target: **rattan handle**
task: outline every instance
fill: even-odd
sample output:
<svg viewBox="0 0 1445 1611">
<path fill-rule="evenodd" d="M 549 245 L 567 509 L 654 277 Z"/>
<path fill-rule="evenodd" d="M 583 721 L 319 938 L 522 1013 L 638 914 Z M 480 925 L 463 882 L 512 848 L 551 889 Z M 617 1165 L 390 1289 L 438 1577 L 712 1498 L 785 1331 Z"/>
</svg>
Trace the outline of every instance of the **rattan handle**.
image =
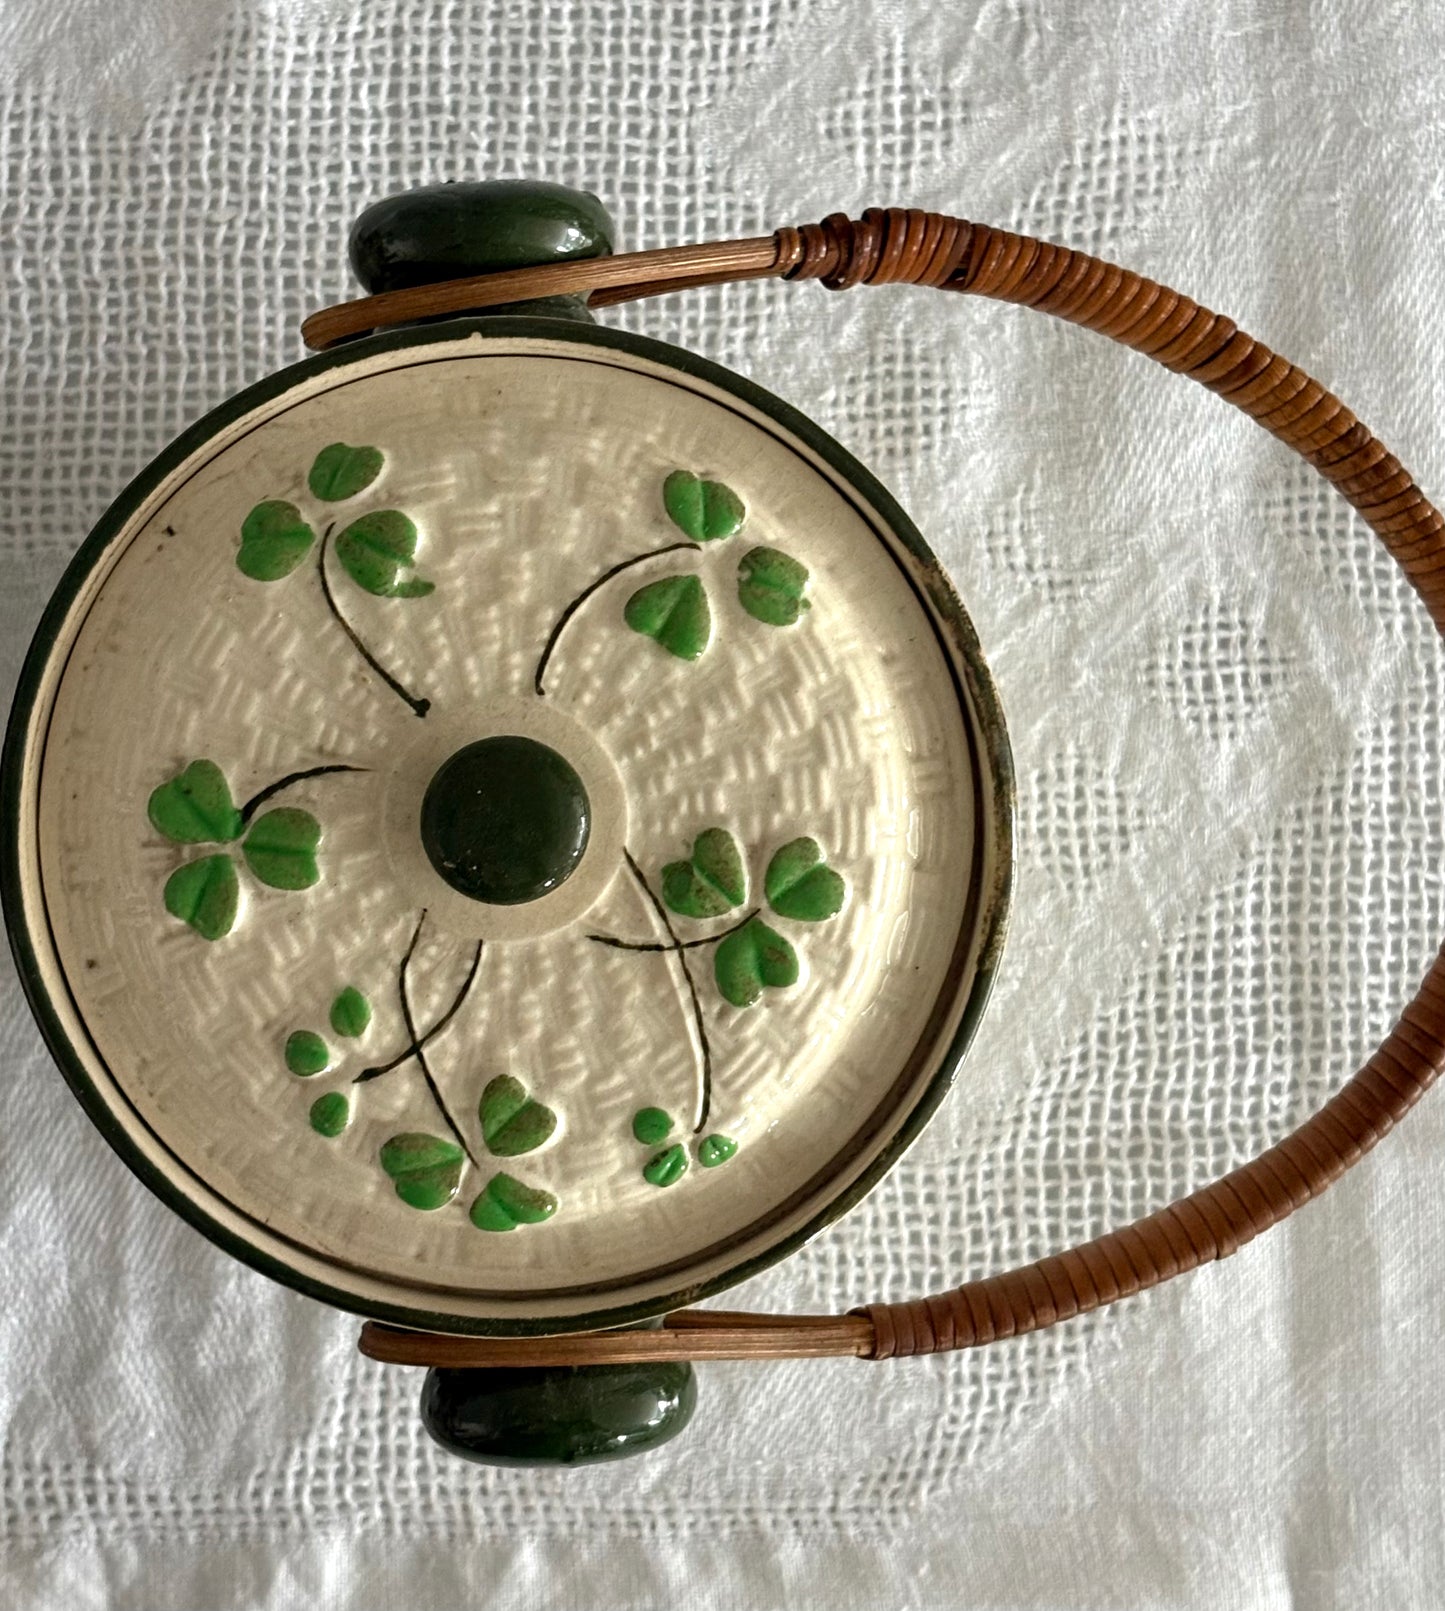
<svg viewBox="0 0 1445 1611">
<path fill-rule="evenodd" d="M 1305 458 L 1361 513 L 1409 578 L 1441 632 L 1445 634 L 1445 521 L 1390 451 L 1327 389 L 1221 316 L 1155 282 L 1080 252 L 966 221 L 914 210 L 872 210 L 855 221 L 841 215 L 767 237 L 524 270 L 371 298 L 318 313 L 304 329 L 318 347 L 382 324 L 570 290 L 590 290 L 593 304 L 744 277 L 819 278 L 832 289 L 900 281 L 1028 305 L 1108 336 L 1217 392 Z M 843 1353 L 878 1359 L 968 1347 L 1033 1330 L 1087 1312 L 1232 1252 L 1321 1192 L 1379 1141 L 1432 1084 L 1445 1061 L 1445 958 L 1442 951 L 1389 1036 L 1361 1070 L 1307 1122 L 1253 1161 L 1177 1202 L 1118 1231 L 1030 1265 L 911 1302 L 870 1304 L 843 1316 L 770 1317 L 689 1311 L 671 1316 L 660 1331 L 509 1340 L 433 1336 L 367 1325 L 361 1347 L 374 1357 L 415 1364 L 572 1364 L 659 1357 L 796 1357 Z"/>
</svg>

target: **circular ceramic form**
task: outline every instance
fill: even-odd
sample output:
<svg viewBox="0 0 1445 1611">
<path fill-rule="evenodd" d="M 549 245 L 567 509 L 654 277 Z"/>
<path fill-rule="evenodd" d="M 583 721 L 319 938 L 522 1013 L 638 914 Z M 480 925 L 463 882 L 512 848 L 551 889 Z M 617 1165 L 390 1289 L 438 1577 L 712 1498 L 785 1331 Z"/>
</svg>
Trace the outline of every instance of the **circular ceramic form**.
<svg viewBox="0 0 1445 1611">
<path fill-rule="evenodd" d="M 723 1287 L 780 1255 L 858 1199 L 914 1135 L 950 1080 L 986 993 L 1002 931 L 1010 869 L 1009 760 L 1001 719 L 967 622 L 935 563 L 885 493 L 829 439 L 766 393 L 670 347 L 604 331 L 515 317 L 473 320 L 370 339 L 271 378 L 195 427 L 128 490 L 84 548 L 44 624 L 21 689 L 7 763 L 7 900 L 27 986 L 67 1075 L 128 1162 L 209 1235 L 276 1276 L 348 1308 L 436 1329 L 558 1330 L 638 1319 Z"/>
</svg>

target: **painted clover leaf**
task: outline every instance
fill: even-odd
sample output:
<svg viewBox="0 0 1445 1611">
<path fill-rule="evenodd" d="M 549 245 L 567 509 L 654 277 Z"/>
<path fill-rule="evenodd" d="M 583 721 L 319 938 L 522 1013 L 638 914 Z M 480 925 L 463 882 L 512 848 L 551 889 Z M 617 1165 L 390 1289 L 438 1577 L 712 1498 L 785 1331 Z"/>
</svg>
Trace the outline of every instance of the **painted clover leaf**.
<svg viewBox="0 0 1445 1611">
<path fill-rule="evenodd" d="M 507 1074 L 488 1081 L 478 1107 L 485 1145 L 497 1156 L 509 1157 L 522 1155 L 543 1145 L 555 1131 L 558 1121 L 556 1112 L 532 1098 L 520 1081 Z"/>
<path fill-rule="evenodd" d="M 353 986 L 348 985 L 342 989 L 334 999 L 329 1012 L 329 1021 L 334 1032 L 345 1038 L 358 1038 L 364 1035 L 371 1021 L 372 1009 L 368 998 Z"/>
<path fill-rule="evenodd" d="M 147 811 L 152 825 L 173 843 L 188 844 L 212 842 L 227 843 L 239 837 L 243 827 L 241 813 L 234 805 L 228 784 L 220 768 L 212 761 L 203 759 L 192 762 L 179 774 L 156 788 L 149 797 Z"/>
<path fill-rule="evenodd" d="M 351 1115 L 350 1101 L 341 1092 L 329 1092 L 316 1099 L 310 1107 L 308 1116 L 311 1129 L 330 1140 L 338 1136 L 349 1126 Z"/>
<path fill-rule="evenodd" d="M 287 1068 L 298 1077 L 308 1078 L 325 1071 L 331 1064 L 330 1051 L 324 1039 L 314 1031 L 296 1030 L 288 1036 L 284 1049 L 284 1058 Z"/>
<path fill-rule="evenodd" d="M 314 497 L 325 502 L 344 501 L 356 496 L 374 481 L 384 466 L 384 456 L 376 447 L 366 446 L 353 447 L 343 443 L 333 443 L 319 452 L 308 475 L 307 484 Z"/>
<path fill-rule="evenodd" d="M 456 1194 L 466 1156 L 458 1145 L 431 1134 L 410 1132 L 393 1136 L 380 1149 L 379 1157 L 383 1169 L 392 1180 L 398 1197 L 410 1206 L 425 1211 L 434 1211 L 444 1206 Z"/>
<path fill-rule="evenodd" d="M 396 508 L 360 512 L 336 537 L 335 552 L 343 571 L 363 591 L 375 597 L 407 599 L 423 598 L 434 590 L 434 583 L 410 573 L 416 557 L 418 534 L 412 518 Z M 317 522 L 307 517 L 295 502 L 271 497 L 255 505 L 243 520 L 235 564 L 246 577 L 267 584 L 281 581 L 296 571 L 317 542 Z M 385 454 L 375 446 L 355 446 L 338 442 L 324 447 L 316 454 L 306 478 L 307 492 L 321 505 L 351 501 L 372 486 L 385 466 Z M 326 607 L 372 672 L 419 716 L 425 717 L 431 702 L 414 696 L 376 659 L 340 608 L 327 573 L 327 550 L 336 522 L 330 522 L 321 534 L 316 571 Z"/>
<path fill-rule="evenodd" d="M 774 854 L 765 873 L 764 890 L 770 906 L 781 916 L 801 921 L 818 922 L 834 916 L 842 907 L 846 892 L 845 880 L 827 864 L 816 841 L 807 837 L 801 837 L 785 845 Z"/>
<path fill-rule="evenodd" d="M 743 608 L 755 619 L 767 625 L 782 627 L 794 624 L 812 606 L 804 594 L 809 576 L 807 568 L 790 556 L 775 548 L 757 547 L 746 553 L 739 565 L 738 596 Z"/>
<path fill-rule="evenodd" d="M 336 553 L 345 571 L 360 588 L 376 597 L 409 598 L 423 597 L 434 591 L 434 584 L 417 577 L 403 578 L 401 573 L 413 564 L 417 543 L 417 530 L 410 518 L 398 510 L 381 510 L 363 515 L 346 527 L 336 539 Z"/>
<path fill-rule="evenodd" d="M 797 954 L 789 942 L 759 918 L 755 917 L 720 941 L 714 954 L 714 974 L 719 991 L 728 1002 L 739 1008 L 750 1007 L 760 1000 L 765 989 L 786 989 L 797 982 L 800 970 Z"/>
<path fill-rule="evenodd" d="M 280 580 L 291 574 L 307 556 L 315 539 L 315 532 L 294 504 L 283 500 L 266 500 L 256 505 L 246 516 L 241 529 L 241 542 L 236 558 L 237 567 L 250 579 L 268 583 Z"/>
<path fill-rule="evenodd" d="M 696 838 L 690 860 L 674 862 L 664 867 L 662 875 L 663 900 L 671 910 L 681 915 L 702 919 L 719 916 L 742 905 L 747 893 L 746 871 L 736 841 L 726 829 L 715 827 L 706 830 Z"/>
<path fill-rule="evenodd" d="M 226 853 L 216 853 L 184 865 L 171 874 L 163 889 L 163 902 L 168 913 L 186 923 L 206 940 L 215 941 L 229 933 L 236 919 L 239 903 L 239 882 L 232 858 Z"/>
<path fill-rule="evenodd" d="M 293 891 L 309 888 L 319 881 L 320 873 L 315 854 L 321 833 L 320 825 L 310 812 L 284 806 L 265 813 L 252 825 L 242 844 L 243 855 L 253 874 L 263 883 L 274 888 Z"/>
<path fill-rule="evenodd" d="M 679 1143 L 675 1143 L 657 1154 L 645 1165 L 642 1172 L 644 1179 L 654 1186 L 664 1187 L 676 1184 L 689 1169 L 689 1157 L 686 1147 Z"/>
<path fill-rule="evenodd" d="M 687 1142 L 674 1142 L 658 1151 L 646 1161 L 641 1170 L 642 1176 L 649 1184 L 662 1188 L 677 1184 L 688 1172 L 691 1161 Z M 666 1139 L 675 1127 L 673 1118 L 664 1110 L 654 1106 L 638 1110 L 633 1116 L 631 1130 L 635 1140 L 647 1146 L 655 1146 Z M 738 1150 L 737 1143 L 725 1135 L 714 1133 L 694 1143 L 697 1162 L 704 1169 L 715 1168 L 728 1161 Z"/>
<path fill-rule="evenodd" d="M 701 1167 L 709 1169 L 723 1165 L 735 1155 L 738 1149 L 738 1142 L 727 1136 L 717 1132 L 704 1138 L 698 1145 L 698 1161 Z"/>
<path fill-rule="evenodd" d="M 711 638 L 712 622 L 706 591 L 701 580 L 693 574 L 676 574 L 663 577 L 642 587 L 631 596 L 624 607 L 624 620 L 632 630 L 653 640 L 674 657 L 687 661 L 695 661 L 705 652 Z"/>
<path fill-rule="evenodd" d="M 499 1172 L 491 1177 L 483 1191 L 472 1203 L 469 1214 L 472 1224 L 479 1229 L 494 1232 L 509 1232 L 521 1225 L 539 1224 L 552 1217 L 558 1210 L 558 1199 L 550 1192 L 530 1186 L 508 1174 Z"/>
<path fill-rule="evenodd" d="M 674 1121 L 666 1111 L 656 1107 L 646 1107 L 637 1111 L 633 1118 L 631 1128 L 635 1139 L 646 1145 L 655 1145 L 667 1137 L 674 1127 Z"/>
<path fill-rule="evenodd" d="M 171 842 L 187 846 L 206 843 L 234 844 L 238 839 L 245 864 L 259 881 L 277 889 L 300 890 L 317 883 L 320 875 L 315 853 L 321 834 L 320 824 L 309 812 L 289 807 L 274 808 L 247 825 L 250 813 L 258 802 L 300 778 L 325 772 L 357 770 L 348 766 L 324 767 L 283 780 L 260 793 L 247 807 L 236 808 L 225 775 L 213 761 L 203 759 L 192 762 L 150 793 L 146 811 L 152 826 Z M 233 853 L 218 851 L 183 865 L 171 872 L 162 891 L 165 909 L 210 942 L 221 938 L 232 930 L 239 912 L 240 885 Z"/>
<path fill-rule="evenodd" d="M 668 516 L 681 531 L 695 542 L 707 542 L 732 536 L 742 528 L 746 517 L 745 505 L 736 492 L 722 482 L 703 478 L 687 470 L 679 469 L 668 474 L 663 485 L 663 501 Z"/>
</svg>

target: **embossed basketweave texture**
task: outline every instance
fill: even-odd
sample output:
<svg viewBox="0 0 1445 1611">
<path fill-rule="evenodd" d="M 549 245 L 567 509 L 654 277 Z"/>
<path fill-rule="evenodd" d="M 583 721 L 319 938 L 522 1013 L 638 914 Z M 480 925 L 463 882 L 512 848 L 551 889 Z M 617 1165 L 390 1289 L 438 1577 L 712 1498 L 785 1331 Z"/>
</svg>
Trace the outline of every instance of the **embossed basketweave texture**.
<svg viewBox="0 0 1445 1611">
<path fill-rule="evenodd" d="M 1220 314 L 1129 270 L 1063 246 L 922 209 L 873 209 L 748 240 L 659 250 L 597 263 L 530 269 L 367 297 L 315 314 L 302 329 L 309 343 L 322 348 L 389 323 L 586 286 L 594 304 L 749 278 L 819 279 L 831 290 L 900 283 L 1012 302 L 1099 332 L 1216 392 L 1295 451 L 1359 511 L 1408 578 L 1438 628 L 1445 626 L 1445 521 L 1397 459 L 1328 389 Z M 879 1359 L 973 1347 L 1066 1321 L 1232 1253 L 1325 1190 L 1377 1143 L 1433 1084 L 1445 1062 L 1445 953 L 1443 949 L 1396 1025 L 1361 1070 L 1299 1128 L 1235 1171 L 1125 1227 L 1020 1268 L 916 1300 L 870 1304 L 838 1317 L 673 1315 L 655 1337 L 593 1336 L 515 1345 L 426 1339 L 370 1328 L 364 1345 L 379 1358 L 418 1363 L 565 1363 L 650 1357 L 772 1357 L 847 1354 Z"/>
<path fill-rule="evenodd" d="M 693 1433 L 633 1468 L 556 1477 L 469 1471 L 431 1449 L 415 1421 L 415 1376 L 354 1359 L 355 1325 L 241 1269 L 167 1214 L 113 1159 L 54 1074 L 6 974 L 0 1236 L 14 1293 L 3 1329 L 7 1584 L 19 1605 L 346 1604 L 646 1605 L 709 1581 L 743 1604 L 1142 1605 L 1433 1604 L 1442 1544 L 1419 1499 L 1439 1487 L 1438 1121 L 1430 1101 L 1337 1189 L 1233 1260 L 1090 1318 L 945 1360 L 712 1367 Z M 451 174 L 540 173 L 602 192 L 629 246 L 735 236 L 884 200 L 964 213 L 1126 263 L 1228 312 L 1341 393 L 1434 491 L 1445 483 L 1437 424 L 1445 313 L 1432 253 L 1442 227 L 1440 20 L 1392 6 L 1331 15 L 1255 0 L 1203 11 L 1116 3 L 1078 15 L 1041 4 L 544 5 L 523 10 L 417 1 L 338 9 L 103 7 L 64 34 L 18 5 L 0 145 L 17 280 L 6 310 L 2 635 L 10 675 L 65 558 L 126 479 L 204 409 L 297 354 L 300 318 L 349 294 L 341 243 L 366 200 Z M 1439 830 L 1445 677 L 1429 618 L 1360 518 L 1310 468 L 1217 400 L 1102 340 L 1011 308 L 900 287 L 848 294 L 757 283 L 698 292 L 603 314 L 748 372 L 831 429 L 890 485 L 953 573 L 998 676 L 1020 770 L 1020 881 L 1007 969 L 961 1084 L 922 1142 L 857 1213 L 727 1304 L 826 1313 L 1003 1269 L 1149 1213 L 1279 1140 L 1369 1054 L 1433 957 L 1445 908 Z"/>
</svg>

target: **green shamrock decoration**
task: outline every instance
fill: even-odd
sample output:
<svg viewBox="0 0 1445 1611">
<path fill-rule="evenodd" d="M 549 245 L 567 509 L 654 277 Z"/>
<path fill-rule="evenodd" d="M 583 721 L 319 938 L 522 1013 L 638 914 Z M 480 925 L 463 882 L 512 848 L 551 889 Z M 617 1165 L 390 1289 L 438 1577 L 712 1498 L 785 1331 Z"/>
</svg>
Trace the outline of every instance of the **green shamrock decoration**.
<svg viewBox="0 0 1445 1611">
<path fill-rule="evenodd" d="M 666 1187 L 677 1184 L 688 1172 L 690 1159 L 687 1142 L 676 1142 L 655 1153 L 642 1167 L 642 1178 L 653 1186 Z M 675 1122 L 666 1111 L 655 1107 L 639 1109 L 633 1116 L 631 1127 L 634 1138 L 643 1145 L 655 1146 L 672 1132 Z M 715 1168 L 728 1161 L 738 1150 L 737 1142 L 724 1135 L 714 1132 L 695 1144 L 697 1163 L 704 1169 Z"/>
<path fill-rule="evenodd" d="M 421 598 L 434 591 L 434 583 L 412 573 L 419 535 L 411 517 L 398 509 L 364 510 L 343 527 L 336 536 L 334 552 L 341 567 L 356 586 L 374 597 L 409 599 Z M 309 518 L 295 502 L 271 497 L 255 505 L 243 519 L 235 562 L 246 577 L 267 584 L 281 581 L 297 570 L 316 544 L 319 519 Z M 372 485 L 385 467 L 385 455 L 376 447 L 333 443 L 319 450 L 306 477 L 306 490 L 319 505 L 334 505 L 356 499 Z M 349 643 L 371 670 L 419 716 L 425 717 L 431 702 L 411 694 L 379 661 L 341 610 L 327 576 L 326 549 L 337 523 L 325 524 L 317 573 L 327 609 L 346 634 Z"/>
<path fill-rule="evenodd" d="M 332 1050 L 321 1034 L 309 1029 L 298 1029 L 289 1034 L 284 1045 L 283 1056 L 286 1067 L 293 1075 L 308 1079 L 333 1068 Z M 365 1034 L 371 1020 L 371 1006 L 366 996 L 352 986 L 346 986 L 335 996 L 328 1019 L 333 1032 L 345 1038 L 358 1038 Z M 335 1139 L 349 1127 L 353 1116 L 352 1099 L 342 1091 L 333 1090 L 318 1096 L 308 1107 L 308 1121 L 312 1130 L 326 1139 Z"/>
<path fill-rule="evenodd" d="M 713 976 L 721 996 L 733 1006 L 746 1009 L 761 1000 L 765 992 L 795 986 L 802 972 L 792 941 L 763 919 L 755 907 L 727 930 L 686 944 L 690 947 L 713 945 Z M 748 877 L 745 859 L 730 831 L 715 825 L 696 835 L 690 859 L 666 863 L 661 872 L 661 898 L 667 908 L 681 916 L 704 921 L 719 917 L 744 905 L 748 895 Z M 769 906 L 779 918 L 816 924 L 837 915 L 847 898 L 845 878 L 828 864 L 817 841 L 806 836 L 789 841 L 772 855 L 764 875 L 763 891 Z M 658 949 L 655 945 L 618 941 L 607 935 L 597 939 L 628 949 Z"/>
<path fill-rule="evenodd" d="M 795 985 L 801 973 L 797 954 L 789 940 L 756 915 L 721 937 L 714 953 L 714 977 L 721 995 L 735 1007 L 746 1008 L 755 1005 L 767 990 L 785 989 Z M 846 882 L 827 862 L 816 840 L 802 836 L 784 845 L 772 855 L 763 878 L 764 894 L 772 911 L 782 918 L 811 923 L 821 922 L 838 914 L 846 898 Z"/>
<path fill-rule="evenodd" d="M 520 1080 L 503 1074 L 488 1081 L 477 1108 L 485 1144 L 496 1157 L 515 1157 L 538 1149 L 554 1135 L 559 1121 L 554 1110 L 533 1098 Z M 504 1232 L 549 1220 L 559 1209 L 557 1196 L 502 1171 L 493 1175 L 468 1210 L 471 1223 L 481 1231 Z"/>
<path fill-rule="evenodd" d="M 701 658 L 711 642 L 713 614 L 705 583 L 698 574 L 680 572 L 663 576 L 634 591 L 623 608 L 624 621 L 632 630 L 650 638 L 673 657 L 691 662 Z M 667 517 L 695 548 L 727 539 L 743 530 L 748 516 L 744 500 L 727 484 L 678 468 L 664 478 L 661 497 Z M 745 555 L 739 566 L 738 597 L 744 610 L 761 623 L 774 627 L 793 625 L 811 605 L 804 594 L 809 574 L 805 566 L 778 549 L 757 546 Z M 651 551 L 626 564 L 656 557 Z"/>
<path fill-rule="evenodd" d="M 283 890 L 300 890 L 317 883 L 320 874 L 315 855 L 322 830 L 311 813 L 285 806 L 265 813 L 246 828 L 243 813 L 235 807 L 226 778 L 214 761 L 195 760 L 152 792 L 146 809 L 151 823 L 162 835 L 176 844 L 231 843 L 242 838 L 241 851 L 247 867 L 261 883 Z M 238 914 L 240 886 L 233 855 L 219 851 L 183 865 L 170 874 L 162 894 L 166 910 L 210 942 L 230 933 Z"/>
<path fill-rule="evenodd" d="M 420 598 L 433 591 L 433 583 L 414 577 L 403 579 L 402 574 L 415 561 L 417 527 L 406 514 L 390 508 L 364 513 L 342 529 L 336 540 L 336 555 L 353 582 L 376 597 Z M 272 582 L 288 577 L 306 557 L 316 539 L 316 529 L 293 502 L 271 498 L 256 505 L 244 519 L 236 562 L 242 573 L 257 581 Z M 319 451 L 306 480 L 311 495 L 323 504 L 352 500 L 372 484 L 384 466 L 384 455 L 376 447 L 335 443 Z"/>
<path fill-rule="evenodd" d="M 394 1137 L 381 1149 L 380 1160 L 403 1202 L 428 1211 L 443 1206 L 456 1194 L 467 1158 L 462 1149 L 436 1136 L 411 1133 Z M 518 1079 L 505 1074 L 488 1081 L 477 1108 L 485 1145 L 497 1157 L 514 1157 L 536 1150 L 553 1136 L 559 1121 L 555 1111 L 534 1099 Z M 484 1231 L 502 1232 L 547 1221 L 559 1210 L 558 1200 L 553 1194 L 502 1171 L 492 1175 L 468 1211 L 473 1226 Z"/>
</svg>

